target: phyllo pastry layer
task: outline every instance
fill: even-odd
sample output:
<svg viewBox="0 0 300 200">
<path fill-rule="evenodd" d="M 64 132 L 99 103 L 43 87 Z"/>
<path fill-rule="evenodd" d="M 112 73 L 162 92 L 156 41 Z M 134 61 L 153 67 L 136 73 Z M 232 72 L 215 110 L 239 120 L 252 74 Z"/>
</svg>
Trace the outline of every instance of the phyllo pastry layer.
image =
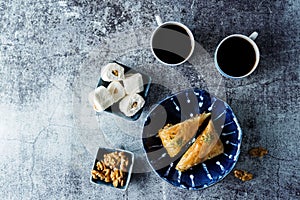
<svg viewBox="0 0 300 200">
<path fill-rule="evenodd" d="M 167 151 L 170 157 L 175 157 L 187 143 L 189 141 L 195 136 L 198 130 L 201 125 L 205 120 L 205 119 L 211 115 L 210 113 L 203 113 L 195 117 L 174 125 L 167 124 L 163 129 L 160 129 L 158 133 L 163 145 Z"/>
<path fill-rule="evenodd" d="M 182 172 L 185 171 L 190 168 L 216 156 L 219 155 L 224 152 L 224 148 L 222 143 L 220 139 L 219 140 L 219 135 L 216 131 L 213 124 L 212 120 L 210 120 L 208 124 L 202 133 L 197 138 L 190 148 L 187 150 L 180 160 L 176 166 L 176 169 Z"/>
</svg>

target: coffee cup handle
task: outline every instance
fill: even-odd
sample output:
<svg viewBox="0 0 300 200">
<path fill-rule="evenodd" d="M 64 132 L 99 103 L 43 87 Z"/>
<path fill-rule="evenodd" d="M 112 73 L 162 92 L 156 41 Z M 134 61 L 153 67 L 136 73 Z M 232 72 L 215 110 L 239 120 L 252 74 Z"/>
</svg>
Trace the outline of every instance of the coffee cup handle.
<svg viewBox="0 0 300 200">
<path fill-rule="evenodd" d="M 257 38 L 258 34 L 257 32 L 253 32 L 249 37 L 251 40 L 255 40 Z"/>
<path fill-rule="evenodd" d="M 163 23 L 161 17 L 157 15 L 155 15 L 155 18 L 158 25 L 159 26 Z"/>
</svg>

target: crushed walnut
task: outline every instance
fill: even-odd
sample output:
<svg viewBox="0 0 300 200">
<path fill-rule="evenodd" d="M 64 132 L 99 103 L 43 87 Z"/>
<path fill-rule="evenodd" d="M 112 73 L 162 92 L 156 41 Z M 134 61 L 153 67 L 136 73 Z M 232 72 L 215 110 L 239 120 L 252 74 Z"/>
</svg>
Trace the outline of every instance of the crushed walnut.
<svg viewBox="0 0 300 200">
<path fill-rule="evenodd" d="M 136 108 L 138 104 L 137 102 L 134 102 L 131 107 L 132 108 Z"/>
<path fill-rule="evenodd" d="M 261 158 L 266 155 L 268 154 L 268 150 L 262 147 L 257 147 L 250 149 L 248 152 L 249 155 L 253 157 L 257 157 Z M 250 173 L 246 171 L 242 170 L 234 170 L 234 175 L 237 179 L 238 178 L 243 181 L 248 181 L 252 179 L 253 179 L 253 174 Z"/>
<path fill-rule="evenodd" d="M 104 157 L 104 164 L 114 170 L 115 169 L 119 169 L 125 172 L 128 165 L 129 161 L 124 152 L 112 152 L 114 153 L 105 154 Z"/>
<path fill-rule="evenodd" d="M 116 87 L 113 91 L 113 94 L 117 94 L 118 93 L 118 89 Z"/>
<path fill-rule="evenodd" d="M 242 170 L 234 170 L 234 176 L 239 179 L 243 181 L 248 181 L 252 179 L 253 179 L 253 174 L 250 173 L 246 171 Z"/>
<path fill-rule="evenodd" d="M 118 74 L 118 70 L 112 70 L 112 74 L 116 76 L 118 76 L 119 72 Z"/>
<path fill-rule="evenodd" d="M 112 152 L 114 153 L 104 154 L 104 160 L 101 160 L 96 163 L 96 169 L 98 170 L 91 170 L 92 178 L 97 180 L 98 179 L 105 182 L 110 183 L 112 183 L 114 187 L 123 187 L 125 184 L 126 178 L 124 172 L 128 171 L 127 170 L 128 165 L 129 161 L 127 157 L 124 152 Z"/>
<path fill-rule="evenodd" d="M 261 158 L 267 154 L 268 154 L 268 150 L 262 147 L 258 147 L 250 149 L 248 153 L 250 154 L 248 155 L 255 157 L 259 157 Z"/>
</svg>

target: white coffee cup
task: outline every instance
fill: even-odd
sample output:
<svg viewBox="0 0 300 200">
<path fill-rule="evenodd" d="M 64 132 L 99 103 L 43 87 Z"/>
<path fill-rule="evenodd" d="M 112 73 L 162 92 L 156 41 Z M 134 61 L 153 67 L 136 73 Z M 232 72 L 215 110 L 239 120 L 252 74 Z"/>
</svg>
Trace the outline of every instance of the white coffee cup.
<svg viewBox="0 0 300 200">
<path fill-rule="evenodd" d="M 195 44 L 194 37 L 191 31 L 186 26 L 181 23 L 173 21 L 163 22 L 159 16 L 155 16 L 158 26 L 152 34 L 150 42 L 152 52 L 156 59 L 163 64 L 170 66 L 174 66 L 182 64 L 190 58 L 193 53 Z"/>
<path fill-rule="evenodd" d="M 246 77 L 253 73 L 257 67 L 260 59 L 260 53 L 258 47 L 254 41 L 258 35 L 258 32 L 253 32 L 249 37 L 241 34 L 234 34 L 227 37 L 222 40 L 217 47 L 215 52 L 214 59 L 215 65 L 217 69 L 224 77 L 236 79 Z"/>
</svg>

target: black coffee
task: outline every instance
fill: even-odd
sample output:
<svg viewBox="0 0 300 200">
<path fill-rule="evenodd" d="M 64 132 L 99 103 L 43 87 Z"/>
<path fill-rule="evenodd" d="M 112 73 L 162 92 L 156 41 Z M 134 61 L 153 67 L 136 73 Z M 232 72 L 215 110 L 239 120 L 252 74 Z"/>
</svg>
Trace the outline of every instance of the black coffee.
<svg viewBox="0 0 300 200">
<path fill-rule="evenodd" d="M 181 62 L 185 60 L 189 55 L 191 51 L 192 47 L 192 43 L 190 38 L 186 30 L 182 27 L 177 25 L 171 24 L 166 24 L 158 29 L 156 33 L 155 33 L 153 37 L 152 44 L 153 50 L 156 56 L 162 61 L 169 64 L 176 64 Z"/>
<path fill-rule="evenodd" d="M 240 37 L 231 37 L 224 41 L 219 48 L 217 54 L 217 61 L 219 66 L 222 71 L 228 75 L 235 77 L 239 77 L 247 74 L 251 71 L 254 66 L 256 59 L 255 51 L 252 45 L 246 40 Z"/>
</svg>

